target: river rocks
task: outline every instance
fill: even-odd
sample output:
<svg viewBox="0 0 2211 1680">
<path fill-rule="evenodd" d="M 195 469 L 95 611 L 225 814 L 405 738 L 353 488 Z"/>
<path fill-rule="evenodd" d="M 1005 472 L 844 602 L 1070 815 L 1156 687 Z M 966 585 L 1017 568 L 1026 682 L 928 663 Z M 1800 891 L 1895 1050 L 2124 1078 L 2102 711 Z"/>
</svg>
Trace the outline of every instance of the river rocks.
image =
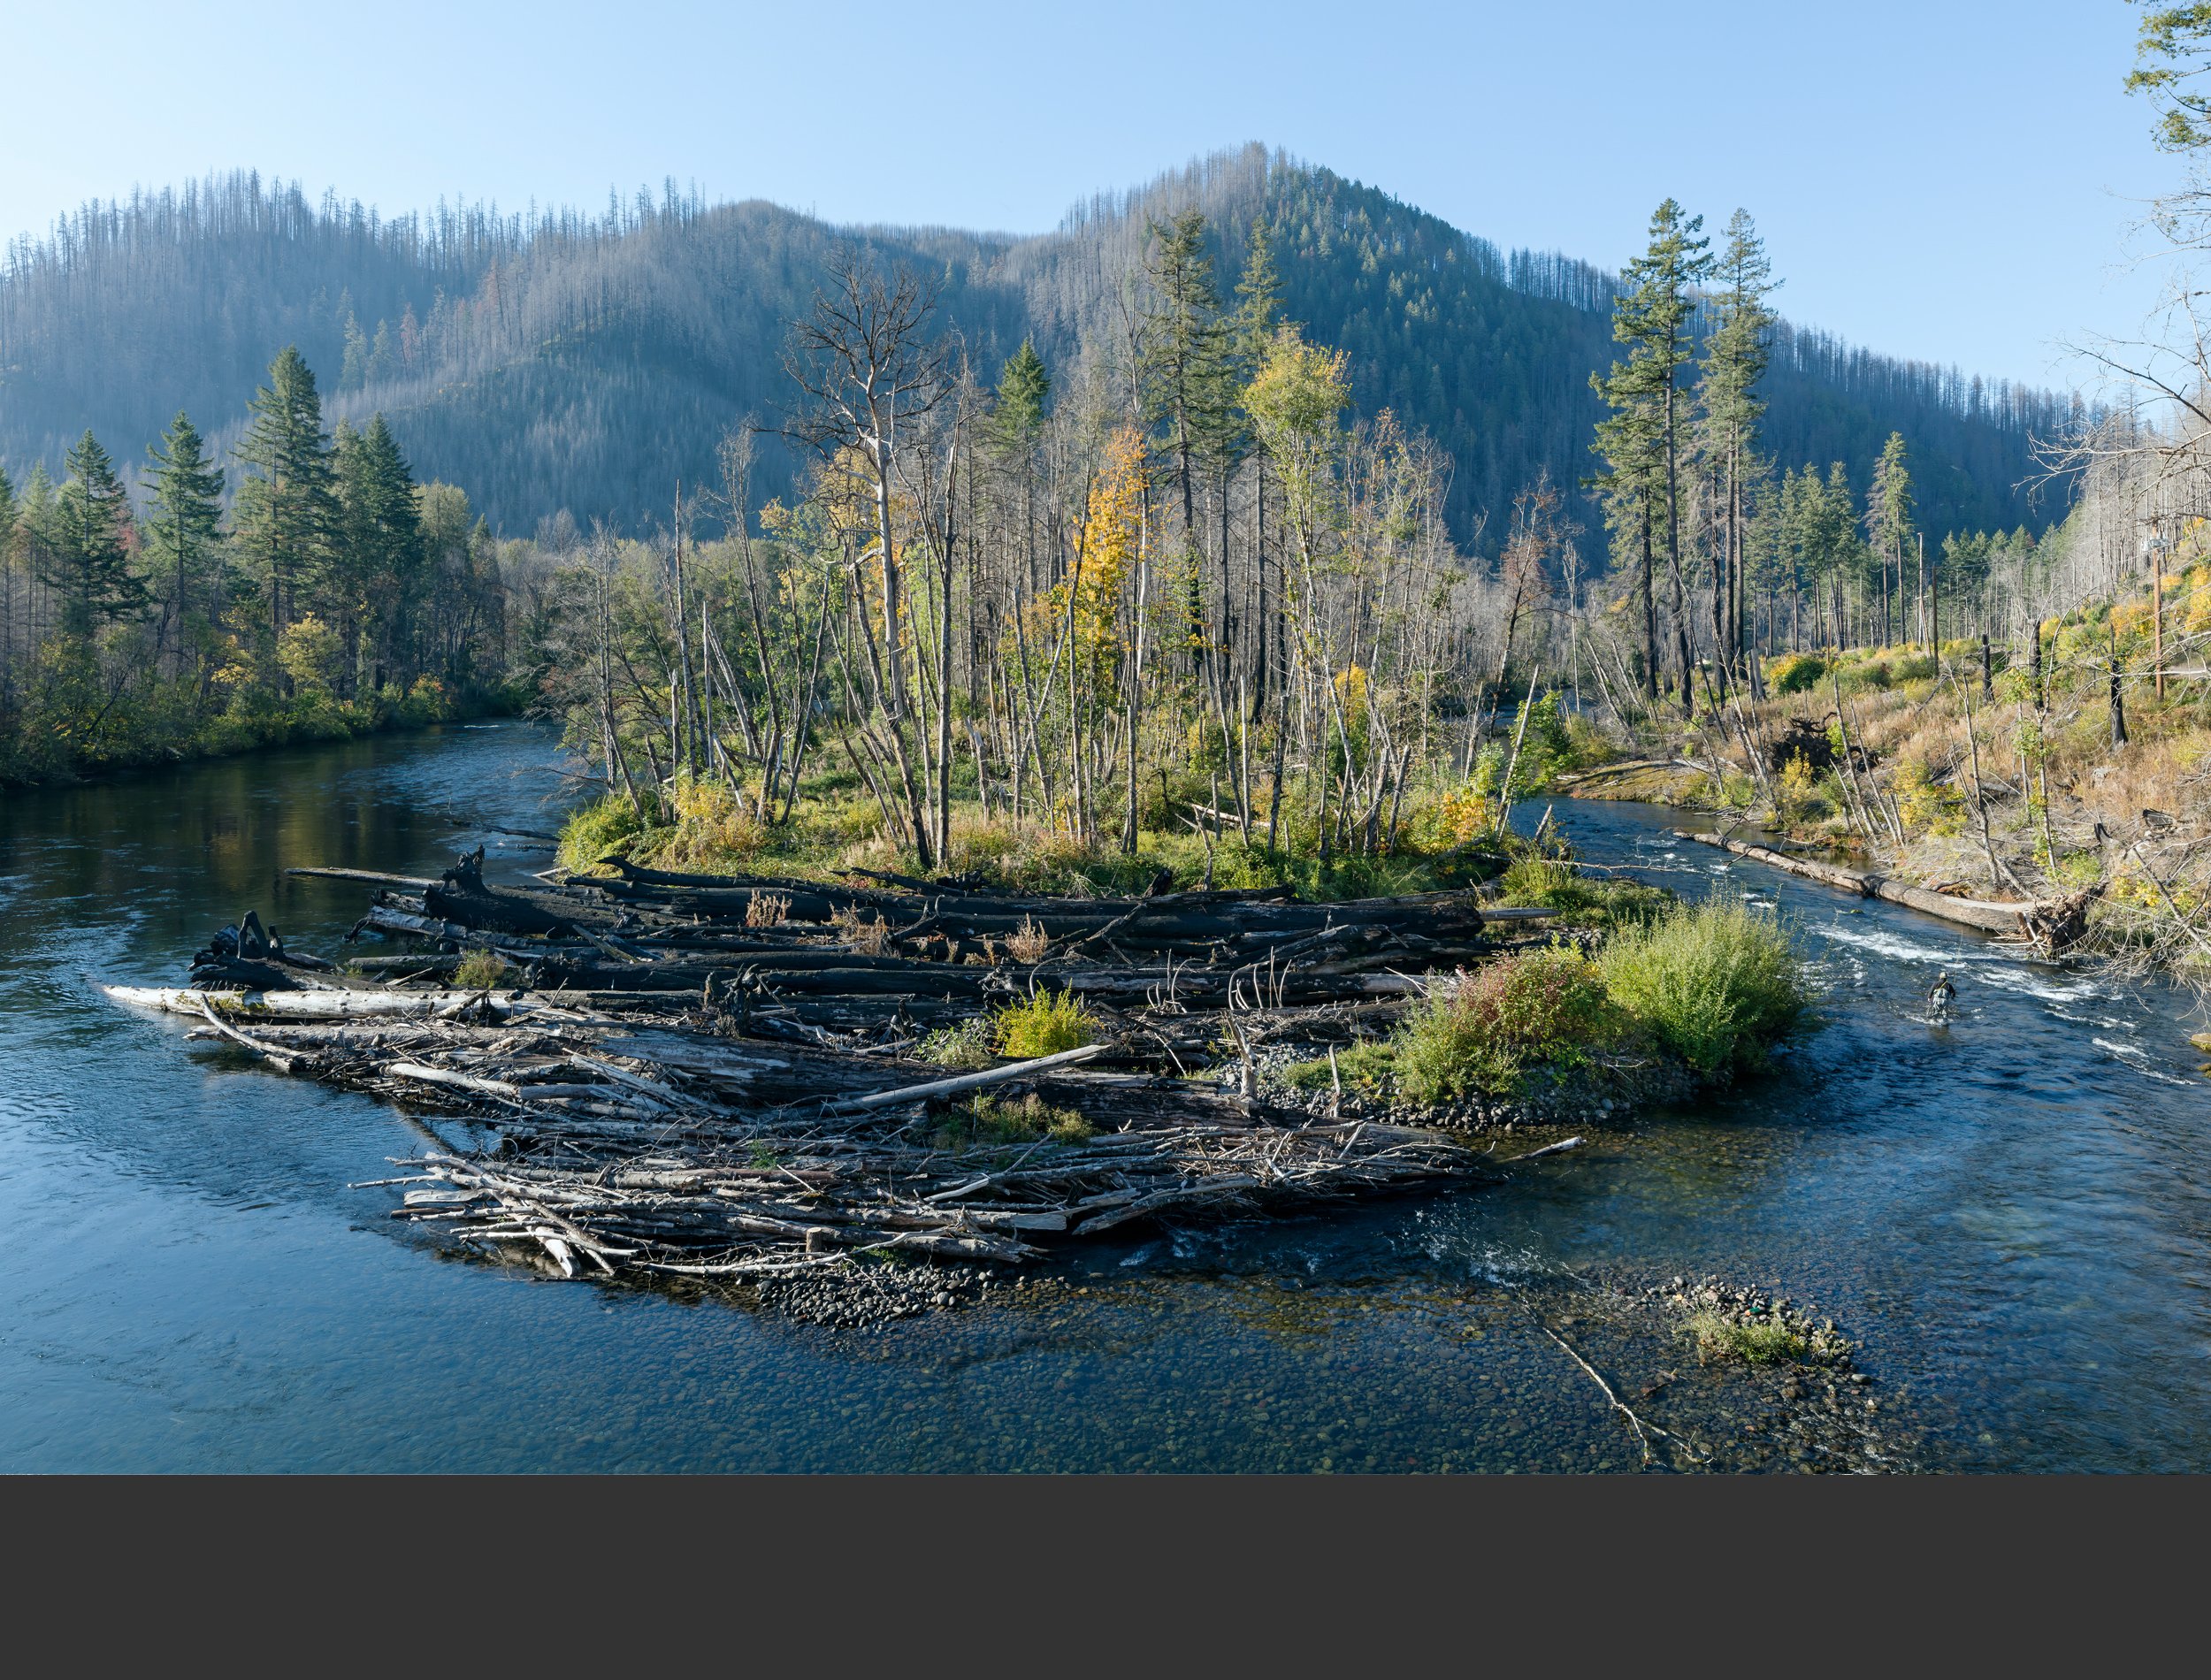
<svg viewBox="0 0 2211 1680">
<path fill-rule="evenodd" d="M 835 1329 L 873 1330 L 936 1310 L 975 1304 L 991 1290 L 991 1279 L 966 1269 L 943 1266 L 847 1262 L 788 1277 L 763 1279 L 754 1291 L 761 1305 L 800 1322 Z"/>
</svg>

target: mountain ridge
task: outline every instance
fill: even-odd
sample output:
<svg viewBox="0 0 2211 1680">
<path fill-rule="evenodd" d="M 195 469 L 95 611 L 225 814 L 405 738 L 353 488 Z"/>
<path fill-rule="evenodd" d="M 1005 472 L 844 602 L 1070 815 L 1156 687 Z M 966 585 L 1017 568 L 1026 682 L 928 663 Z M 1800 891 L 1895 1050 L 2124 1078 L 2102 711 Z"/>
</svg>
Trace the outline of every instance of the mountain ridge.
<svg viewBox="0 0 2211 1680">
<path fill-rule="evenodd" d="M 1034 336 L 1064 388 L 1086 339 L 1095 339 L 1122 273 L 1142 259 L 1147 221 L 1190 205 L 1208 216 L 1221 292 L 1232 287 L 1252 218 L 1269 221 L 1288 315 L 1350 356 L 1355 401 L 1433 435 L 1456 463 L 1449 514 L 1465 541 L 1541 469 L 1572 485 L 1592 470 L 1587 444 L 1598 408 L 1587 375 L 1611 360 L 1609 273 L 1560 254 L 1508 251 L 1382 192 L 1253 144 L 1080 202 L 1046 234 L 982 234 L 927 224 L 840 227 L 757 198 L 715 204 L 668 189 L 590 215 L 570 208 L 528 217 L 478 207 L 392 217 L 245 172 L 78 211 L 44 241 L 17 241 L 0 275 L 0 459 L 19 479 L 34 460 L 50 465 L 88 424 L 126 462 L 180 406 L 226 445 L 275 350 L 296 341 L 324 383 L 331 421 L 386 412 L 420 475 L 462 484 L 494 523 L 518 533 L 560 510 L 631 528 L 653 523 L 680 476 L 699 480 L 725 426 L 783 406 L 779 350 L 833 248 L 845 242 L 941 276 L 945 324 L 959 328 L 986 380 L 1023 337 Z M 2031 439 L 2066 423 L 2067 398 L 1871 352 L 1786 323 L 1777 328 L 1767 441 L 1781 464 L 1845 461 L 1861 485 L 1890 429 L 1911 442 L 1931 531 L 2043 523 L 2052 509 L 2030 505 Z M 790 463 L 769 455 L 762 487 L 787 485 Z"/>
</svg>

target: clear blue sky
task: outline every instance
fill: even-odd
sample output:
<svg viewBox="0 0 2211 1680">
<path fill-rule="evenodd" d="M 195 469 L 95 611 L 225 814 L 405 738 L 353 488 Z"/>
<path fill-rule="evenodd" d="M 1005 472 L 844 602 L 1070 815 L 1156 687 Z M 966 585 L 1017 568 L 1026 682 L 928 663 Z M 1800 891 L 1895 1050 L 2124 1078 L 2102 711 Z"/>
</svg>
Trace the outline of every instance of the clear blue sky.
<svg viewBox="0 0 2211 1680">
<path fill-rule="evenodd" d="M 1787 313 L 1878 349 L 2040 382 L 2074 383 L 2061 340 L 2137 327 L 2154 286 L 2123 265 L 2123 233 L 2175 167 L 2149 146 L 2144 103 L 2122 94 L 2138 13 L 2121 0 L 1970 0 L 1548 4 L 680 4 L 205 5 L 124 4 L 12 8 L 0 30 L 10 67 L 0 115 L 0 235 L 39 230 L 81 200 L 243 165 L 396 210 L 455 197 L 589 203 L 671 175 L 715 197 L 764 196 L 830 218 L 1041 231 L 1091 191 L 1133 184 L 1195 154 L 1258 139 L 1370 183 L 1501 244 L 1557 249 L 1612 267 L 1633 252 L 1651 206 L 1671 193 L 1717 226 L 1743 203 L 1766 231 Z"/>
</svg>

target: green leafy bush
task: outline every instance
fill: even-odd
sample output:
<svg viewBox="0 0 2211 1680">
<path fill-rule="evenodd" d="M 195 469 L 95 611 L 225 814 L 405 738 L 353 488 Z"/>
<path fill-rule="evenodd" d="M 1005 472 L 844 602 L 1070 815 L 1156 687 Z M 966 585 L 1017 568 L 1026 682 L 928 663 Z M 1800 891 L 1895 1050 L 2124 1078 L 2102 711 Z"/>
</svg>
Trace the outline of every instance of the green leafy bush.
<svg viewBox="0 0 2211 1680">
<path fill-rule="evenodd" d="M 1794 1027 L 1807 1007 L 1802 966 L 1783 928 L 1737 904 L 1708 902 L 1612 939 L 1595 963 L 1610 996 L 1665 1046 L 1702 1073 L 1717 1075 L 1761 1061 L 1766 1047 Z"/>
<path fill-rule="evenodd" d="M 486 948 L 478 948 L 468 951 L 455 971 L 454 984 L 462 989 L 486 990 L 497 987 L 507 976 L 509 966 L 497 952 Z"/>
<path fill-rule="evenodd" d="M 1093 1128 L 1078 1111 L 1051 1107 L 1033 1092 L 1018 1100 L 978 1096 L 970 1103 L 950 1111 L 937 1126 L 934 1139 L 938 1148 L 959 1149 L 1018 1144 L 1045 1139 L 1063 1143 L 1084 1142 L 1093 1135 Z"/>
<path fill-rule="evenodd" d="M 1798 653 L 1784 656 L 1773 661 L 1769 669 L 1770 684 L 1777 694 L 1793 694 L 1809 691 L 1825 676 L 1828 668 L 1827 661 L 1817 654 Z"/>
<path fill-rule="evenodd" d="M 1586 1059 L 1586 1050 L 1618 1041 L 1625 1024 L 1609 998 L 1598 968 L 1576 949 L 1559 948 L 1502 958 L 1464 977 L 1450 991 L 1438 990 L 1410 1012 L 1395 1041 L 1396 1073 L 1401 1088 L 1416 1100 L 1434 1103 L 1473 1094 L 1509 1095 L 1520 1091 L 1524 1073 L 1537 1065 L 1574 1065 Z"/>
<path fill-rule="evenodd" d="M 1023 1002 L 1007 1005 L 991 1018 L 998 1051 L 1006 1057 L 1023 1059 L 1054 1054 L 1089 1044 L 1096 1040 L 1098 1022 L 1080 1000 L 1071 993 L 1040 990 Z"/>
<path fill-rule="evenodd" d="M 574 811 L 562 825 L 557 859 L 564 868 L 581 873 L 593 867 L 610 853 L 627 853 L 629 844 L 643 832 L 643 826 L 625 796 L 618 794 L 605 797 Z"/>
<path fill-rule="evenodd" d="M 996 1038 L 991 1021 L 976 1016 L 954 1026 L 940 1028 L 926 1035 L 919 1048 L 919 1058 L 956 1071 L 975 1071 L 989 1066 L 996 1058 Z"/>
</svg>

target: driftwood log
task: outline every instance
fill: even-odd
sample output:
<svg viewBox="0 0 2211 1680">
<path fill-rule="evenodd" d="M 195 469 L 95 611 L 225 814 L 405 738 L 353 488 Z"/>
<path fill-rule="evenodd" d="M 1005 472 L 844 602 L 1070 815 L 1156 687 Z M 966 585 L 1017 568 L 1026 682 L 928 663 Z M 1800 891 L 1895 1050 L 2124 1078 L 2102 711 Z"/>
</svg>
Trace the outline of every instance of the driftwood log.
<svg viewBox="0 0 2211 1680">
<path fill-rule="evenodd" d="M 1675 837 L 1707 844 L 1856 896 L 1875 897 L 1981 931 L 2029 940 L 2054 954 L 2077 942 L 2085 931 L 2085 913 L 2097 891 L 2092 889 L 2060 898 L 1996 903 L 1961 897 L 1900 882 L 1878 874 L 1855 871 L 1812 859 L 1794 857 L 1768 847 L 1721 836 L 1674 829 Z"/>
<path fill-rule="evenodd" d="M 533 1253 L 559 1271 L 768 1279 L 884 1250 L 1008 1264 L 1033 1258 L 1048 1238 L 1098 1233 L 1129 1222 L 1464 1180 L 1487 1172 L 1486 1157 L 1441 1134 L 1373 1124 L 1320 1125 L 1255 1100 L 1250 1047 L 1288 1040 L 1327 1047 L 1385 1032 L 1431 976 L 1541 939 L 1542 913 L 1483 906 L 1467 891 L 1311 904 L 1281 889 L 1086 898 L 1000 893 L 973 879 L 939 883 L 881 874 L 840 882 L 675 874 L 624 866 L 616 876 L 487 882 L 480 847 L 435 879 L 363 870 L 302 869 L 377 889 L 348 940 L 375 935 L 410 948 L 344 968 L 286 948 L 251 913 L 214 935 L 184 988 L 107 988 L 117 1002 L 186 1015 L 195 1031 L 290 1074 L 381 1095 L 425 1115 L 463 1116 L 492 1141 L 426 1149 L 402 1166 L 400 1217 L 493 1251 Z M 1091 1012 L 1103 1039 L 1075 1051 L 960 1073 L 907 1058 L 928 1030 L 967 1021 L 1044 989 L 1072 993 Z"/>
</svg>

